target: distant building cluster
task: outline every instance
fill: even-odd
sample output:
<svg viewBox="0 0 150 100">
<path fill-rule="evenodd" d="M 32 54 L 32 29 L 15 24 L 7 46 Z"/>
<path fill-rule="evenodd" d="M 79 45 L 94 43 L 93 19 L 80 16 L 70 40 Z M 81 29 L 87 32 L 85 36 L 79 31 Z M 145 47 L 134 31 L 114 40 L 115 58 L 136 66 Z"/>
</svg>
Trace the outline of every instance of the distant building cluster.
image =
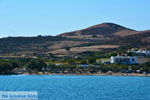
<svg viewBox="0 0 150 100">
<path fill-rule="evenodd" d="M 131 50 L 127 52 L 131 52 L 137 55 L 142 56 L 150 56 L 150 50 L 135 50 L 137 51 L 133 50 Z"/>
<path fill-rule="evenodd" d="M 138 56 L 150 56 L 150 50 L 139 50 L 141 49 L 137 50 L 132 49 L 127 52 L 129 53 L 130 52 L 134 54 L 131 56 L 126 56 L 125 54 L 121 56 L 117 55 L 119 56 L 112 56 L 110 59 L 110 63 L 114 63 L 125 64 L 136 64 L 141 63 L 143 62 L 138 62 Z"/>
<path fill-rule="evenodd" d="M 138 62 L 138 58 L 137 57 L 125 56 L 112 56 L 110 59 L 110 63 L 114 63 L 127 64 L 137 64 Z"/>
</svg>

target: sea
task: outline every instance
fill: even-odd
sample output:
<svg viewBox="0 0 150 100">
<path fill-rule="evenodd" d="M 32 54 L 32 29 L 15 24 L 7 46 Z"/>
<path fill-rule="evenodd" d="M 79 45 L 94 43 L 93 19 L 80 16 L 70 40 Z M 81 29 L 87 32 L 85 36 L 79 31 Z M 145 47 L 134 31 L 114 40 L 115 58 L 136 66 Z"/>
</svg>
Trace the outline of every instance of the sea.
<svg viewBox="0 0 150 100">
<path fill-rule="evenodd" d="M 145 77 L 125 76 L 87 76 L 67 75 L 3 75 L 1 76 L 0 77 L 0 91 L 19 91 L 17 92 L 26 91 L 36 91 L 38 94 L 38 100 L 150 100 L 150 77 Z"/>
</svg>

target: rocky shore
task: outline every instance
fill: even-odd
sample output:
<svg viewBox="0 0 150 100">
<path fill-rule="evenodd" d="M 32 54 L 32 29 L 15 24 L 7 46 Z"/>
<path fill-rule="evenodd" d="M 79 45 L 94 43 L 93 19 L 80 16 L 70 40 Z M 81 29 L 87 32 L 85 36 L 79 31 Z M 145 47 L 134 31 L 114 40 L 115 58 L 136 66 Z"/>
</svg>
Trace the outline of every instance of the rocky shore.
<svg viewBox="0 0 150 100">
<path fill-rule="evenodd" d="M 145 74 L 141 73 L 143 74 L 139 73 L 81 73 L 83 74 L 79 73 L 70 73 L 72 74 L 68 73 L 47 73 L 39 72 L 37 73 L 28 73 L 16 74 L 19 75 L 81 75 L 94 76 L 94 75 L 99 76 L 137 76 L 146 77 L 150 77 L 150 74 Z"/>
</svg>

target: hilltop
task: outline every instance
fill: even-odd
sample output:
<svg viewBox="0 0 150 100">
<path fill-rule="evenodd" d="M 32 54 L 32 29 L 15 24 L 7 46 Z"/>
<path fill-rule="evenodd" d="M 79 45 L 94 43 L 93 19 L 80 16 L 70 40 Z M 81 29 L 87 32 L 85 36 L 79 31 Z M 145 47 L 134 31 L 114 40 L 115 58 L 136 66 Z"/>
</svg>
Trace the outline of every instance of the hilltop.
<svg viewBox="0 0 150 100">
<path fill-rule="evenodd" d="M 60 36 L 72 38 L 80 38 L 84 37 L 88 38 L 92 38 L 97 36 L 97 37 L 112 36 L 126 36 L 135 34 L 137 31 L 124 27 L 123 26 L 112 23 L 103 23 L 101 24 L 95 25 L 84 29 L 71 32 L 63 33 L 58 36 Z"/>
</svg>

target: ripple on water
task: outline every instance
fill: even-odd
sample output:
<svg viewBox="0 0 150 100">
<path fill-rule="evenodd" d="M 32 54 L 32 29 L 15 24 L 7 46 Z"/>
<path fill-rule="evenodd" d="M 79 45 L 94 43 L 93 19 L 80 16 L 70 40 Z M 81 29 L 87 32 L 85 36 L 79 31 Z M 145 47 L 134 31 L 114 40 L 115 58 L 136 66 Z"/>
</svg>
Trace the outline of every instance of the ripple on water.
<svg viewBox="0 0 150 100">
<path fill-rule="evenodd" d="M 117 76 L 75 76 L 47 75 L 42 75 L 44 76 L 36 75 L 18 75 L 20 76 L 15 75 L 11 75 L 9 76 L 0 76 L 0 91 L 38 91 L 39 95 L 39 100 L 102 100 L 138 100 L 149 100 L 150 98 L 150 85 L 149 87 L 150 82 L 150 78 L 148 77 L 137 77 Z"/>
</svg>

